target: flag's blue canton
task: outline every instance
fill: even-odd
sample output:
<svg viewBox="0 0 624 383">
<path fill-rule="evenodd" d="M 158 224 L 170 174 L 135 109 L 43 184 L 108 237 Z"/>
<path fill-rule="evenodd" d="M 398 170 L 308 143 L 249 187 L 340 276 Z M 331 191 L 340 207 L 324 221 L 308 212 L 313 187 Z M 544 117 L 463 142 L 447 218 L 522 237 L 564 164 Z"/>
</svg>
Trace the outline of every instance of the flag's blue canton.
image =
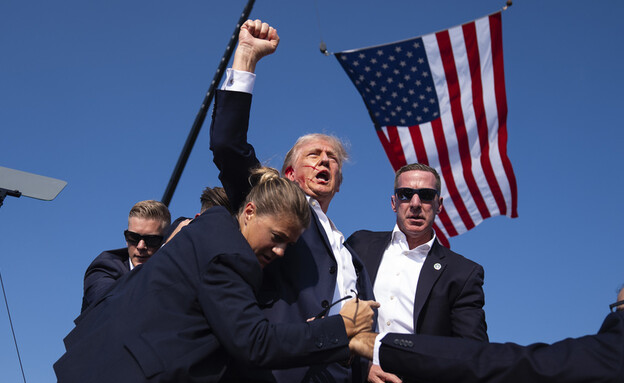
<svg viewBox="0 0 624 383">
<path fill-rule="evenodd" d="M 377 126 L 410 126 L 425 123 L 438 118 L 440 114 L 438 100 L 424 46 L 421 37 L 396 43 L 338 54 L 340 63 L 350 77 L 362 96 Z"/>
</svg>

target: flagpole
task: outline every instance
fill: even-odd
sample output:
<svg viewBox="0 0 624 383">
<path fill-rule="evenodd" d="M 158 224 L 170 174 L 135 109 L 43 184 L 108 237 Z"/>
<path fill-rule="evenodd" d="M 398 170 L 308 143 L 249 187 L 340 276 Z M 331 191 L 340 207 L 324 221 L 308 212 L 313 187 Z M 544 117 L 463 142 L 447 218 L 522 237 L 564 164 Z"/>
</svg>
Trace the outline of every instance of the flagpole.
<svg viewBox="0 0 624 383">
<path fill-rule="evenodd" d="M 174 193 L 187 161 L 197 138 L 213 99 L 215 90 L 221 80 L 238 40 L 238 36 L 241 25 L 248 19 L 254 4 L 255 0 L 249 0 L 244 9 L 222 57 L 220 63 L 211 83 L 208 91 L 202 103 L 177 162 L 161 201 L 168 207 Z"/>
</svg>

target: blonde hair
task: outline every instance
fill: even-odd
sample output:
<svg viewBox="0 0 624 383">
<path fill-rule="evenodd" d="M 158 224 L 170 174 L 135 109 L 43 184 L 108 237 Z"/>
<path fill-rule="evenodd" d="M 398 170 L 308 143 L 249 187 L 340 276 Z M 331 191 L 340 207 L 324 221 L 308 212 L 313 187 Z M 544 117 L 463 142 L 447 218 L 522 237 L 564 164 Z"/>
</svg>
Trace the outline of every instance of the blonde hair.
<svg viewBox="0 0 624 383">
<path fill-rule="evenodd" d="M 268 167 L 261 167 L 252 170 L 249 179 L 250 183 L 253 187 L 247 196 L 245 203 L 240 207 L 239 215 L 250 201 L 256 206 L 256 214 L 261 215 L 287 216 L 293 218 L 300 224 L 302 228 L 308 228 L 310 220 L 310 209 L 304 193 L 296 183 L 281 177 L 279 173 L 276 169 Z"/>
<path fill-rule="evenodd" d="M 129 218 L 133 217 L 156 220 L 161 222 L 161 228 L 163 229 L 167 227 L 171 222 L 171 218 L 170 213 L 166 205 L 161 202 L 154 200 L 146 200 L 137 202 L 131 209 L 129 213 Z"/>
</svg>

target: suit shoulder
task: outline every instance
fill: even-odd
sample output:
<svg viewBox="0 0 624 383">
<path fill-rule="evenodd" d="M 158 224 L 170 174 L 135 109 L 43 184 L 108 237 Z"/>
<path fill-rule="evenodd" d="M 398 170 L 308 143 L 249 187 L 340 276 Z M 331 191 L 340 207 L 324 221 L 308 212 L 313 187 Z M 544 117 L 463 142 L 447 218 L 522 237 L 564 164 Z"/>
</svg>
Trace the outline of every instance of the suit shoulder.
<svg viewBox="0 0 624 383">
<path fill-rule="evenodd" d="M 96 265 L 104 263 L 123 263 L 127 260 L 129 256 L 127 248 L 119 248 L 121 249 L 108 250 L 101 253 L 94 259 L 89 267 L 90 268 Z"/>
<path fill-rule="evenodd" d="M 448 261 L 456 264 L 461 267 L 466 268 L 478 268 L 483 269 L 483 267 L 478 263 L 472 260 L 441 245 L 437 244 L 436 249 L 439 253 L 444 255 Z"/>
<path fill-rule="evenodd" d="M 378 231 L 362 230 L 358 230 L 353 233 L 347 240 L 350 244 L 352 241 L 365 240 L 369 240 L 373 239 L 382 238 L 386 236 L 392 232 L 385 231 Z"/>
<path fill-rule="evenodd" d="M 180 240 L 178 244 L 193 242 L 196 249 L 202 249 L 212 254 L 227 253 L 249 253 L 251 249 L 241 233 L 237 221 L 225 207 L 220 206 L 216 206 L 207 210 L 189 224 L 185 234 L 182 238 L 186 238 L 186 240 Z"/>
</svg>

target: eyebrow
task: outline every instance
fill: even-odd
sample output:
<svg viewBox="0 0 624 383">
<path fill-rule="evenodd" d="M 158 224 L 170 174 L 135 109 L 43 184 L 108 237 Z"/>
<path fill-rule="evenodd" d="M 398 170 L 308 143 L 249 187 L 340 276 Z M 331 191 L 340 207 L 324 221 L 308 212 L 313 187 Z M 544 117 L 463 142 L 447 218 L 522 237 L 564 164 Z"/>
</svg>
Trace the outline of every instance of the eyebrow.
<svg viewBox="0 0 624 383">
<path fill-rule="evenodd" d="M 284 242 L 289 244 L 297 242 L 292 238 L 290 237 L 285 233 L 278 230 L 273 230 L 273 234 L 276 235 L 278 235 L 283 241 Z"/>
<path fill-rule="evenodd" d="M 327 150 L 325 150 L 321 148 L 313 148 L 306 152 L 306 155 L 315 154 L 319 154 L 324 151 L 327 153 L 327 156 L 337 161 L 338 161 L 338 155 L 333 149 Z"/>
<path fill-rule="evenodd" d="M 272 230 L 273 235 L 275 235 L 283 239 L 287 240 L 289 239 L 288 235 L 283 232 L 282 232 L 278 230 Z"/>
</svg>

